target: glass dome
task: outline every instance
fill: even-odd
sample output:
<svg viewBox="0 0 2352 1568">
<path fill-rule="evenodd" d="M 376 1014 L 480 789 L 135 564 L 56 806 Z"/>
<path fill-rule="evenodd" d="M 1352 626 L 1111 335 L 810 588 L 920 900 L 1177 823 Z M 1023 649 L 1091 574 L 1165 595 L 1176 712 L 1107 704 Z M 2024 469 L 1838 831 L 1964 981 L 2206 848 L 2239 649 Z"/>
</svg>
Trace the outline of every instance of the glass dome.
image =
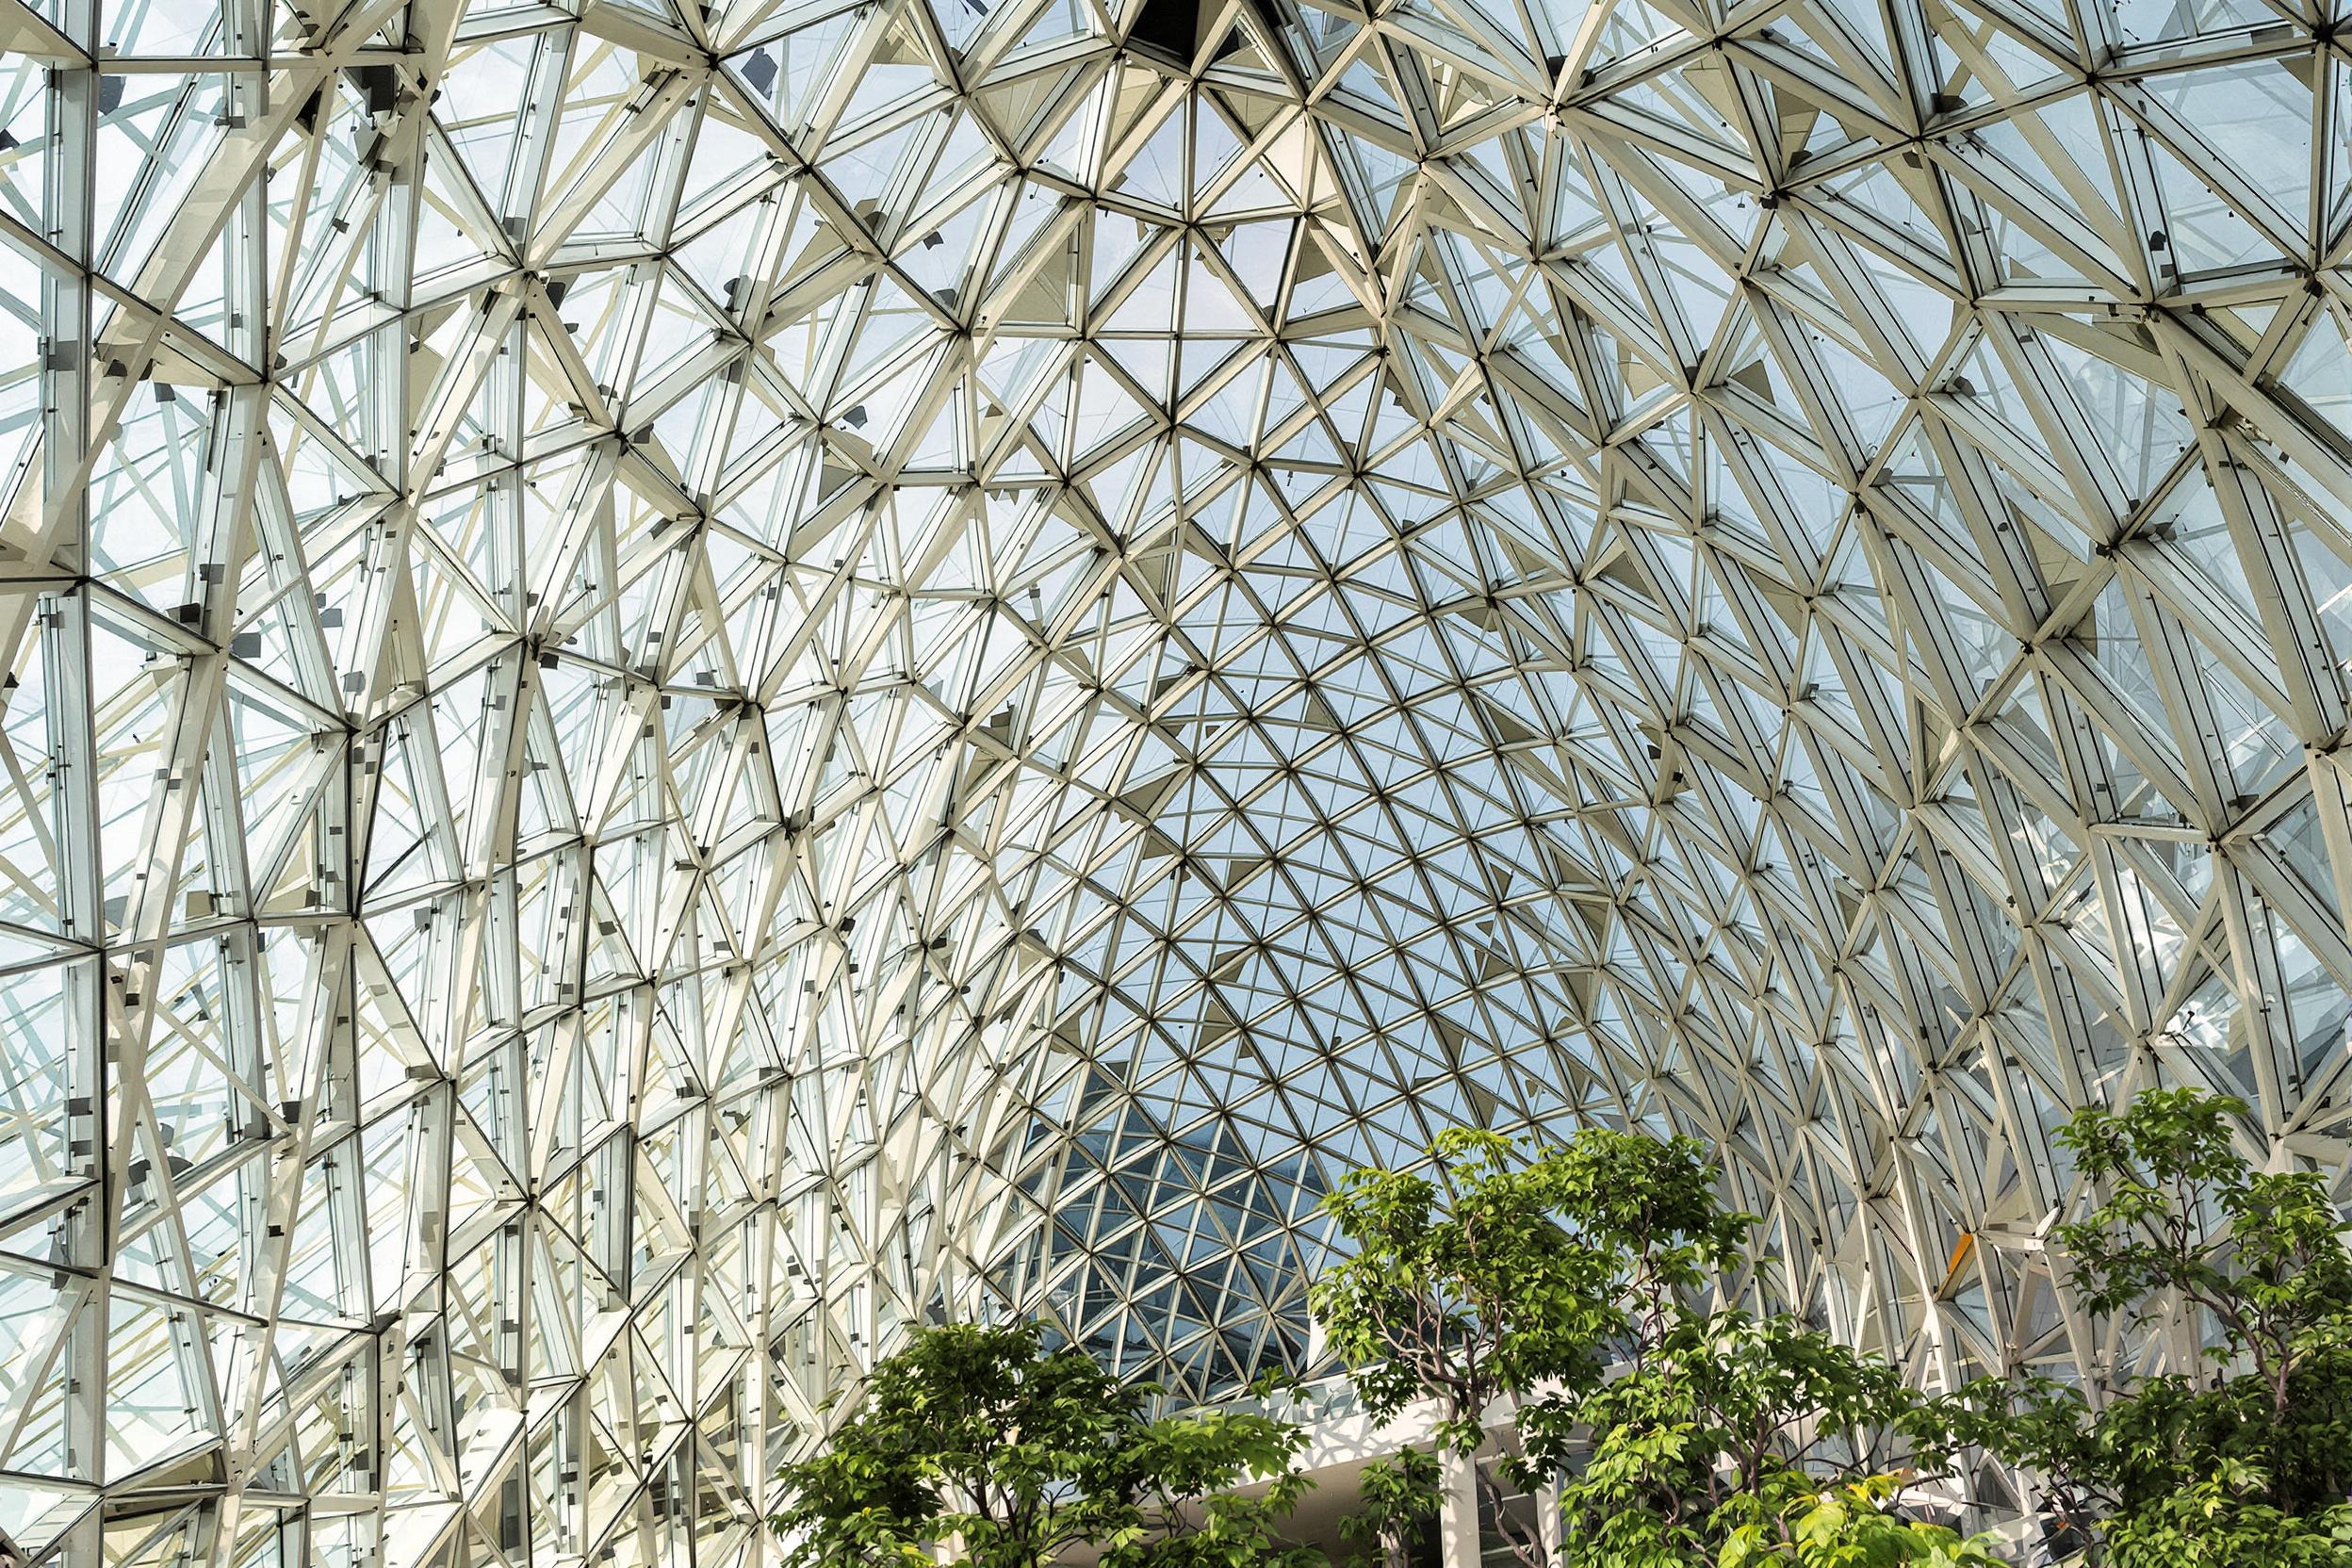
<svg viewBox="0 0 2352 1568">
<path fill-rule="evenodd" d="M 2053 1283 L 2038 1240 L 2073 1178 L 2048 1135 L 2072 1106 L 2164 1077 L 2245 1096 L 2256 1145 L 2344 1169 L 2351 975 L 2352 61 L 2338 15 L 2254 0 L 0 0 L 0 1528 L 24 1555 L 129 1568 L 756 1562 L 766 1474 L 827 1396 L 923 1315 L 1039 1312 L 1122 1369 L 1199 1396 L 1316 1355 L 1302 1296 L 1327 1243 L 1316 1200 L 1348 1167 L 1407 1158 L 1440 1126 L 1644 1126 L 1705 1137 L 1761 1231 L 1765 1286 L 1930 1385 L 2012 1364 L 2098 1374 L 2153 1349 L 2099 1336 Z"/>
</svg>

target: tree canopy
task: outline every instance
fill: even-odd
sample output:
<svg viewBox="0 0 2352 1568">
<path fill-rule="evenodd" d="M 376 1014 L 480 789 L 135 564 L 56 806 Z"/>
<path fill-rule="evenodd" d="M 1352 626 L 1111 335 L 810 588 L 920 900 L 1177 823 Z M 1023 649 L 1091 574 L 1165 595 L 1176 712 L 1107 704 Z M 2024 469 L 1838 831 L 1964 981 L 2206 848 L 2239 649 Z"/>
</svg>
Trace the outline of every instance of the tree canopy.
<svg viewBox="0 0 2352 1568">
<path fill-rule="evenodd" d="M 1429 1148 L 1429 1172 L 1365 1169 L 1342 1182 L 1326 1203 L 1353 1252 L 1318 1281 L 1312 1299 L 1328 1336 L 1374 1415 L 1389 1416 L 1424 1398 L 1435 1407 L 1439 1446 L 1468 1465 L 1502 1536 L 1524 1568 L 1694 1568 L 1723 1556 L 1821 1568 L 1846 1563 L 1990 1561 L 1950 1529 L 1898 1515 L 1899 1482 L 1872 1463 L 1911 1400 L 1894 1368 L 1852 1351 L 1790 1317 L 1697 1304 L 1701 1287 L 1740 1255 L 1754 1219 L 1723 1209 L 1713 1167 L 1698 1143 L 1593 1129 L 1560 1146 L 1530 1149 L 1487 1132 L 1449 1132 Z M 1556 1486 L 1564 1524 L 1556 1565 L 1542 1534 L 1504 1507 L 1507 1491 Z M 1487 1428 L 1508 1407 L 1517 1447 L 1495 1443 Z"/>
<path fill-rule="evenodd" d="M 2096 1402 L 2082 1390 L 2040 1377 L 1980 1380 L 1926 1411 L 1921 1434 L 1947 1446 L 1974 1444 L 2027 1469 L 2045 1489 L 2051 1512 L 2111 1568 L 2177 1568 L 2204 1563 L 2262 1563 L 2292 1568 L 2352 1568 L 2352 1271 L 2340 1219 L 2316 1173 L 2258 1170 L 2235 1140 L 2245 1102 L 2187 1088 L 2142 1092 L 2120 1111 L 2086 1106 L 2058 1135 L 2096 1198 L 2082 1217 L 2053 1228 L 2052 1242 L 2092 1312 L 2155 1334 L 2182 1314 L 2172 1341 L 2193 1347 L 2195 1364 L 2132 1381 Z"/>
<path fill-rule="evenodd" d="M 1638 1316 L 1731 1255 L 1743 1223 L 1720 1212 L 1697 1145 L 1593 1130 L 1533 1154 L 1495 1134 L 1453 1128 L 1429 1148 L 1432 1174 L 1368 1168 L 1348 1173 L 1324 1200 L 1348 1250 L 1312 1287 L 1313 1309 L 1369 1412 L 1383 1418 L 1424 1397 L 1439 1401 L 1448 1444 L 1476 1448 L 1478 1414 L 1498 1396 L 1554 1382 L 1588 1387 L 1605 1369 L 1608 1347 L 1632 1332 Z"/>
<path fill-rule="evenodd" d="M 1082 1350 L 1045 1348 L 1041 1329 L 1033 1324 L 1008 1327 L 953 1325 L 917 1330 L 905 1348 L 875 1366 L 851 1416 L 831 1433 L 824 1450 L 780 1469 L 791 1502 L 772 1522 L 786 1540 L 787 1568 L 878 1568 L 943 1562 L 976 1568 L 1040 1568 L 1080 1543 L 1098 1548 L 1105 1568 L 1322 1568 L 1319 1555 L 1281 1540 L 1277 1527 L 1307 1485 L 1294 1462 L 1304 1440 L 1297 1427 L 1245 1409 L 1148 1418 L 1149 1387 L 1120 1383 Z"/>
</svg>

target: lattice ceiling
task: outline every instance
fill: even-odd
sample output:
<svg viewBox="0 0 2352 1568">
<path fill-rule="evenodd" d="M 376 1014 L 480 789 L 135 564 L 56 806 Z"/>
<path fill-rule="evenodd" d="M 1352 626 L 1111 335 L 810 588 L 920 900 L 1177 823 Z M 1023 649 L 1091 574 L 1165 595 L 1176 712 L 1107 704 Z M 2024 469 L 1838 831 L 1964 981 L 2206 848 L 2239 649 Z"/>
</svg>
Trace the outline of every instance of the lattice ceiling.
<svg viewBox="0 0 2352 1568">
<path fill-rule="evenodd" d="M 1798 0 L 871 0 L 864 4 L 0 0 L 0 1531 L 90 1565 L 629 1562 L 754 1557 L 761 1481 L 786 1431 L 909 1317 L 945 1302 L 1047 1311 L 1126 1368 L 1199 1391 L 1309 1350 L 1301 1301 L 1327 1183 L 1448 1122 L 1641 1122 L 1708 1137 L 1767 1227 L 1779 1289 L 1931 1381 L 2009 1361 L 2095 1365 L 2115 1355 L 2052 1289 L 2034 1237 L 2069 1179 L 2046 1135 L 2070 1104 L 2163 1074 L 2242 1092 L 2278 1155 L 2343 1164 L 2352 858 L 2345 736 L 2352 639 L 2352 67 L 2335 15 L 2255 1 Z"/>
</svg>

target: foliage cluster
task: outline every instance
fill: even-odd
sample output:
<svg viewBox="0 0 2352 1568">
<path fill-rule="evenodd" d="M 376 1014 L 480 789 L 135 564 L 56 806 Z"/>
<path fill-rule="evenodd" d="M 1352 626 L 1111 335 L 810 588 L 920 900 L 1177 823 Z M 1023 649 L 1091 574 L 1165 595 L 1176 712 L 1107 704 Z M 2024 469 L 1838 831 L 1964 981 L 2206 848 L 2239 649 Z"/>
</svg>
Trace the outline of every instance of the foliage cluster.
<svg viewBox="0 0 2352 1568">
<path fill-rule="evenodd" d="M 856 1413 L 833 1432 L 824 1450 L 779 1472 L 791 1503 L 771 1522 L 786 1541 L 786 1568 L 933 1568 L 943 1562 L 972 1568 L 1040 1568 L 1080 1544 L 1099 1550 L 1102 1568 L 1323 1568 L 1320 1554 L 1282 1541 L 1276 1530 L 1307 1485 L 1295 1462 L 1304 1437 L 1296 1426 L 1244 1409 L 1149 1419 L 1150 1388 L 1120 1383 L 1080 1349 L 1046 1350 L 1038 1326 L 989 1327 L 959 1324 L 918 1330 L 905 1349 L 875 1366 Z"/>
<path fill-rule="evenodd" d="M 1431 1146 L 1430 1173 L 1360 1170 L 1326 1200 L 1350 1252 L 1314 1287 L 1315 1310 L 1371 1414 L 1387 1417 L 1422 1399 L 1434 1403 L 1439 1448 L 1470 1468 L 1487 1513 L 1523 1568 L 1694 1568 L 1700 1564 L 1966 1564 L 1993 1560 L 1950 1529 L 1902 1515 L 1899 1480 L 1871 1462 L 1910 1401 L 1896 1373 L 1788 1317 L 1692 1304 L 1703 1283 L 1736 1263 L 1755 1219 L 1721 1207 L 1713 1168 L 1697 1143 L 1592 1129 L 1559 1146 L 1530 1152 L 1491 1132 L 1451 1131 Z M 1528 1493 L 1556 1482 L 1564 1521 L 1557 1552 L 1506 1504 L 1511 1491 Z M 1495 1442 L 1485 1421 L 1507 1400 L 1517 1445 Z"/>
<path fill-rule="evenodd" d="M 1442 1470 L 1437 1457 L 1424 1450 L 1405 1447 L 1395 1455 L 1367 1463 L 1358 1474 L 1358 1506 L 1340 1521 L 1341 1537 L 1354 1548 L 1360 1561 L 1390 1568 L 1404 1561 L 1410 1545 L 1433 1511 Z"/>
<path fill-rule="evenodd" d="M 1931 1457 L 1980 1446 L 2034 1476 L 2056 1520 L 2110 1568 L 2187 1568 L 2205 1563 L 2352 1568 L 2352 1260 L 2322 1179 L 2312 1172 L 2261 1172 L 2234 1144 L 2232 1129 L 2248 1109 L 2241 1101 L 2177 1089 L 2142 1092 L 2124 1110 L 2082 1109 L 2057 1135 L 2104 1200 L 2051 1234 L 2086 1310 L 2099 1318 L 2123 1317 L 2132 1342 L 2187 1345 L 2187 1365 L 2138 1380 L 2096 1405 L 2082 1390 L 2041 1377 L 1982 1380 L 1919 1412 L 1914 1431 Z"/>
<path fill-rule="evenodd" d="M 2044 1377 L 1982 1380 L 1942 1399 L 1918 1399 L 1894 1371 L 1788 1316 L 1701 1303 L 1697 1287 L 1734 1263 L 1753 1219 L 1719 1208 L 1712 1168 L 1696 1144 L 1588 1131 L 1564 1147 L 1528 1152 L 1488 1134 L 1454 1133 L 1431 1147 L 1432 1176 L 1358 1172 L 1328 1202 L 1356 1254 L 1317 1286 L 1316 1306 L 1376 1413 L 1429 1398 L 1441 1413 L 1441 1445 L 1468 1463 L 1524 1568 L 1673 1568 L 1994 1561 L 1984 1544 L 1906 1515 L 1904 1480 L 1952 1472 L 1983 1450 L 2028 1474 L 2059 1539 L 2099 1568 L 2352 1568 L 2352 1252 L 2318 1174 L 2258 1169 L 2232 1139 L 2246 1106 L 2190 1090 L 2150 1090 L 2115 1111 L 2085 1107 L 2058 1135 L 2094 1196 L 2087 1213 L 2053 1228 L 2050 1248 L 2095 1320 L 2122 1319 L 2128 1344 L 2173 1343 L 2175 1369 L 2099 1396 Z M 1555 1484 L 1565 1518 L 1556 1553 L 1499 1507 L 1505 1490 Z M 1483 1422 L 1508 1409 L 1516 1442 L 1494 1443 Z"/>
<path fill-rule="evenodd" d="M 1364 1471 L 1346 1534 L 1366 1559 L 1395 1568 L 1449 1467 L 1462 1467 L 1521 1568 L 1985 1568 L 2000 1561 L 1984 1543 L 1916 1515 L 1909 1487 L 1990 1454 L 2029 1475 L 2055 1532 L 2098 1568 L 2352 1568 L 2352 1252 L 2319 1176 L 2259 1170 L 2233 1141 L 2242 1103 L 2180 1090 L 2143 1092 L 2120 1112 L 2085 1108 L 2059 1134 L 2095 1200 L 2080 1218 L 2053 1227 L 2050 1244 L 2086 1311 L 2136 1344 L 2170 1343 L 2173 1370 L 2089 1393 L 2042 1377 L 1986 1380 L 1922 1401 L 1890 1367 L 1788 1315 L 1752 1312 L 1732 1293 L 1755 1218 L 1724 1211 L 1707 1152 L 1694 1142 L 1592 1129 L 1546 1149 L 1468 1129 L 1442 1135 L 1423 1170 L 1357 1170 L 1326 1199 L 1346 1252 L 1311 1288 L 1316 1316 L 1373 1417 L 1433 1407 L 1436 1453 L 1409 1450 Z M 1121 1385 L 1079 1350 L 1048 1350 L 1036 1327 L 926 1330 L 881 1367 L 825 1452 L 787 1468 L 786 1568 L 1039 1568 L 1082 1543 L 1111 1568 L 1320 1568 L 1320 1554 L 1282 1540 L 1280 1527 L 1303 1491 L 1297 1428 L 1246 1410 L 1150 1418 L 1150 1390 Z M 1508 1504 L 1544 1487 L 1560 1505 L 1557 1543 Z"/>
</svg>

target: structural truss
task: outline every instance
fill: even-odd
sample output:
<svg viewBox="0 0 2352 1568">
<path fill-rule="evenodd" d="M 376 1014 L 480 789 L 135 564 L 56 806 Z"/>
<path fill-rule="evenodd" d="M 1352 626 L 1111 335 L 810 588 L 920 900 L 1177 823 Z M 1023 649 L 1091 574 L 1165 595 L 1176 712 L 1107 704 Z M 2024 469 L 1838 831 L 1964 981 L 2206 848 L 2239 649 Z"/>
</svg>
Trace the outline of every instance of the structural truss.
<svg viewBox="0 0 2352 1568">
<path fill-rule="evenodd" d="M 2017 1363 L 2103 1374 L 2124 1354 L 2056 1288 L 2037 1240 L 2073 1181 L 2049 1133 L 2073 1105 L 2164 1078 L 2243 1094 L 2250 1150 L 2343 1168 L 2352 963 L 2352 32 L 2303 0 L 0 0 L 0 1527 L 24 1556 L 141 1568 L 756 1562 L 771 1463 L 904 1322 L 936 1311 L 1042 1311 L 1132 1372 L 1199 1392 L 1312 1352 L 1302 1303 L 1335 1173 L 1408 1154 L 1440 1124 L 1671 1126 L 1720 1149 L 1734 1199 L 1766 1217 L 1767 1284 L 1928 1383 Z"/>
</svg>

